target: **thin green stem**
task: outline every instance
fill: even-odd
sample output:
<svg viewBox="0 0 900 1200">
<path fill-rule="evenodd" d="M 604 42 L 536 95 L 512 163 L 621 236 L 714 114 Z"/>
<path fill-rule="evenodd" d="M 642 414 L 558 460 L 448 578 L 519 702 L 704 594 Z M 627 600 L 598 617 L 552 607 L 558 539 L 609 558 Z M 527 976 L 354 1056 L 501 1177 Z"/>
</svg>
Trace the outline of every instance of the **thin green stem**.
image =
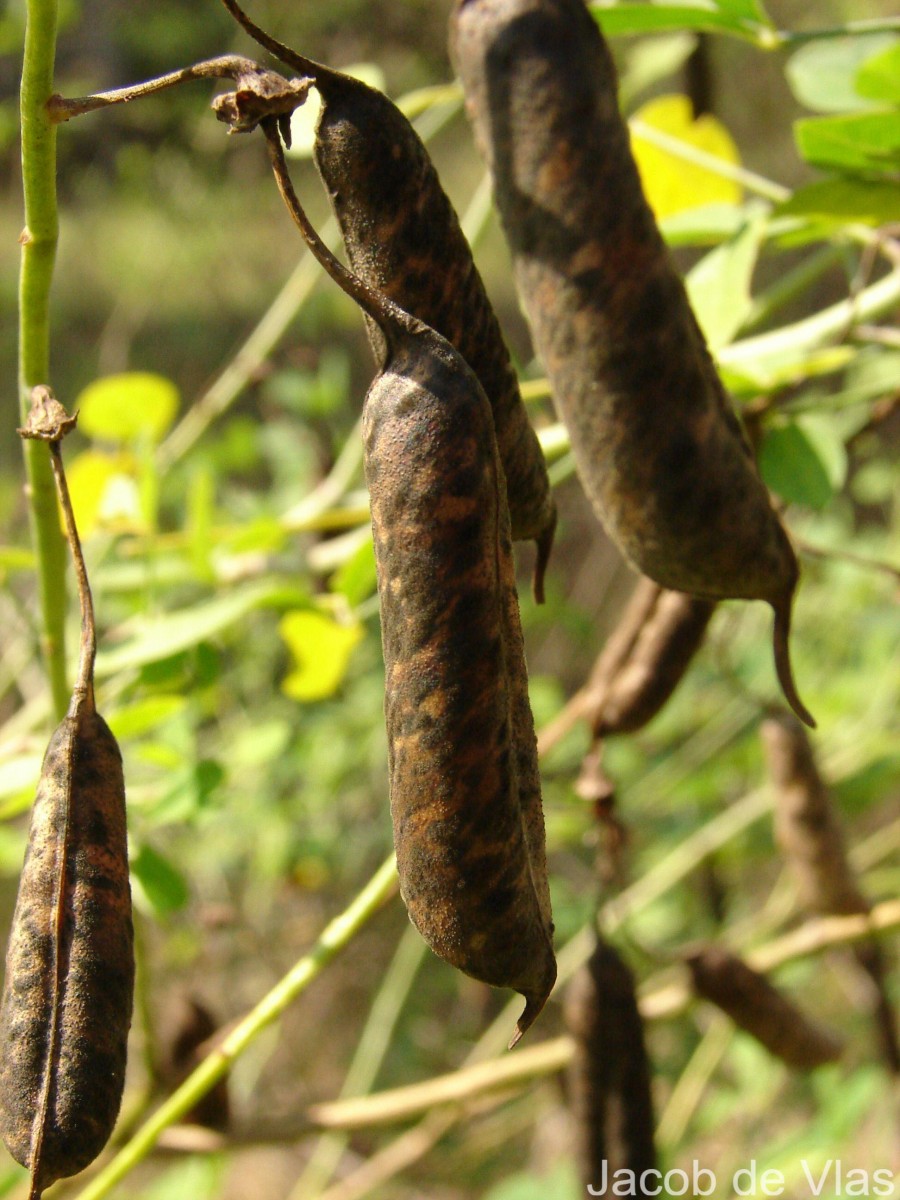
<svg viewBox="0 0 900 1200">
<path fill-rule="evenodd" d="M 20 98 L 22 163 L 25 222 L 22 239 L 19 291 L 19 382 L 20 410 L 23 421 L 28 417 L 32 387 L 49 381 L 50 337 L 49 301 L 58 235 L 58 219 L 56 193 L 56 134 L 45 107 L 52 92 L 57 28 L 57 0 L 28 0 Z M 32 539 L 37 559 L 38 583 L 42 621 L 42 647 L 57 717 L 64 715 L 69 703 L 65 658 L 65 586 L 66 546 L 59 520 L 55 487 L 49 457 L 38 442 L 26 441 L 23 448 L 29 493 Z"/>
<path fill-rule="evenodd" d="M 856 323 L 878 317 L 900 305 L 900 269 L 895 269 L 876 283 L 854 295 L 802 320 L 771 332 L 737 342 L 718 351 L 717 358 L 720 365 L 736 367 L 745 362 L 752 364 L 781 355 L 817 350 L 833 341 L 844 338 Z"/>
<path fill-rule="evenodd" d="M 794 48 L 811 41 L 890 32 L 900 32 L 900 17 L 887 17 L 850 21 L 840 25 L 803 31 L 777 31 L 777 46 Z"/>
<path fill-rule="evenodd" d="M 288 1007 L 352 939 L 355 935 L 396 890 L 397 876 L 393 854 L 380 868 L 347 908 L 328 925 L 315 944 L 230 1033 L 216 1050 L 212 1052 L 78 1196 L 78 1200 L 100 1200 L 152 1151 L 160 1135 L 192 1109 L 214 1084 L 227 1075 L 233 1063 L 264 1030 L 281 1016 Z"/>
</svg>

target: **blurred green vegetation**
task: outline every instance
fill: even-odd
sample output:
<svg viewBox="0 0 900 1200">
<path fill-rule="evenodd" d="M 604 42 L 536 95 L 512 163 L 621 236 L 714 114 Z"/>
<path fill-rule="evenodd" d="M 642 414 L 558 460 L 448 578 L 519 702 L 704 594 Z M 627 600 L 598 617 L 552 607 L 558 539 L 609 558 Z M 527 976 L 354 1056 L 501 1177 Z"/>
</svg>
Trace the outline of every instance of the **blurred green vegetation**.
<svg viewBox="0 0 900 1200">
<path fill-rule="evenodd" d="M 132 1128 L 172 1083 L 161 1068 L 180 1030 L 179 1001 L 197 999 L 223 1027 L 253 1007 L 358 891 L 390 850 L 377 595 L 356 422 L 373 366 L 354 306 L 309 266 L 273 186 L 259 137 L 227 137 L 209 112 L 210 86 L 196 85 L 77 120 L 59 130 L 60 247 L 53 296 L 53 388 L 82 421 L 65 450 L 100 622 L 99 701 L 124 750 L 140 961 L 139 995 L 123 1124 Z M 820 39 L 768 52 L 740 38 L 685 27 L 615 41 L 626 111 L 654 129 L 649 100 L 690 91 L 698 53 L 711 75 L 704 99 L 751 176 L 709 205 L 660 215 L 737 401 L 760 434 L 760 462 L 801 550 L 803 577 L 794 619 L 795 674 L 820 726 L 814 744 L 844 820 L 863 889 L 874 904 L 900 890 L 898 699 L 900 693 L 897 301 L 856 324 L 852 307 L 817 339 L 802 323 L 900 270 L 886 227 L 897 220 L 897 34 Z M 364 1196 L 568 1200 L 578 1194 L 560 1077 L 470 1105 L 383 1181 L 354 1192 L 354 1172 L 390 1144 L 397 1130 L 363 1129 L 333 1153 L 343 1185 L 307 1165 L 312 1143 L 301 1118 L 309 1102 L 337 1097 L 372 1004 L 394 1004 L 396 1025 L 364 1088 L 409 1084 L 459 1067 L 507 999 L 454 973 L 426 952 L 402 961 L 407 918 L 394 899 L 280 1021 L 241 1055 L 228 1083 L 235 1138 L 202 1153 L 152 1157 L 112 1193 L 147 1200 Z M 720 935 L 740 949 L 764 943 L 800 919 L 764 806 L 742 819 L 744 799 L 766 785 L 758 719 L 775 697 L 768 609 L 723 603 L 683 686 L 644 732 L 608 741 L 603 758 L 628 835 L 625 878 L 647 887 L 614 936 L 644 985 L 664 981 L 684 943 Z M 864 995 L 844 956 L 837 952 L 792 962 L 776 981 L 848 1043 L 841 1063 L 798 1078 L 700 1004 L 648 1028 L 664 1167 L 700 1162 L 723 1180 L 750 1161 L 785 1172 L 790 1194 L 804 1195 L 800 1162 L 896 1170 L 896 1113 Z M 16 412 L 15 286 L 21 206 L 15 108 L 23 3 L 0 9 L 0 337 L 2 474 L 0 478 L 0 925 L 8 927 L 40 760 L 52 720 L 41 657 Z M 527 593 L 531 549 L 521 549 L 522 605 L 536 724 L 545 727 L 582 682 L 634 583 L 586 505 L 547 397 L 530 404 L 550 454 L 562 522 L 543 609 Z M 67 95 L 120 85 L 232 49 L 249 50 L 218 5 L 74 0 L 63 7 L 57 85 Z M 259 0 L 253 18 L 307 54 L 336 65 L 377 63 L 392 97 L 451 79 L 444 43 L 448 5 L 343 1 L 300 8 Z M 576 726 L 542 762 L 557 944 L 572 965 L 598 905 L 614 901 L 617 887 L 604 880 L 604 831 L 575 785 L 589 735 Z M 458 102 L 418 116 L 450 196 L 469 220 L 477 257 L 524 379 L 539 381 L 496 220 L 478 207 L 482 170 Z M 891 14 L 891 4 L 770 2 L 775 27 L 798 31 Z M 286 285 L 284 333 L 244 372 L 235 356 Z M 310 161 L 296 157 L 291 167 L 314 222 L 324 228 L 328 210 Z M 22 1174 L 0 1150 L 0 1196 L 25 1196 Z M 732 810 L 737 823 L 708 853 L 691 841 Z M 552 1001 L 532 1035 L 536 1043 L 562 1032 L 561 1006 Z M 654 195 L 683 165 L 660 151 Z M 762 12 L 751 0 L 720 0 L 717 13 Z"/>
</svg>

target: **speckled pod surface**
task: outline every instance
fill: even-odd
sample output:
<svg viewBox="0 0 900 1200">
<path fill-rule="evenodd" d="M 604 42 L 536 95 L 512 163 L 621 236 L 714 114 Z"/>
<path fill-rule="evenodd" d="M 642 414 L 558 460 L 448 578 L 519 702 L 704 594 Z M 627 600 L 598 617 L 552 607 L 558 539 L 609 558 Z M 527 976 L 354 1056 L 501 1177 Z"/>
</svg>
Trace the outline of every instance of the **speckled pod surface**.
<svg viewBox="0 0 900 1200">
<path fill-rule="evenodd" d="M 451 22 L 451 49 L 479 146 L 492 172 L 496 200 L 514 259 L 517 286 L 561 416 L 569 429 L 579 475 L 603 523 L 626 557 L 643 573 L 664 587 L 706 597 L 768 600 L 785 628 L 799 571 L 793 550 L 763 484 L 643 193 L 617 100 L 617 79 L 610 51 L 582 0 L 457 0 Z"/>
<path fill-rule="evenodd" d="M 427 150 L 409 121 L 385 95 L 347 76 L 330 71 L 315 80 L 324 102 L 317 130 L 315 158 L 334 209 L 354 273 L 445 337 L 460 353 L 478 377 L 493 410 L 496 436 L 507 484 L 513 538 L 538 540 L 540 550 L 553 533 L 556 517 L 543 454 L 521 399 L 517 379 L 496 317 L 455 212 L 442 187 Z M 370 329 L 378 346 L 383 336 L 370 321 Z"/>
<path fill-rule="evenodd" d="M 13 1157 L 31 1170 L 37 1195 L 57 1179 L 79 1172 L 95 1158 L 109 1139 L 119 1111 L 124 1083 L 127 1038 L 131 1019 L 134 976 L 133 938 L 125 820 L 125 791 L 121 757 L 112 732 L 90 704 L 73 705 L 51 738 L 43 763 L 8 949 L 0 1025 L 0 1131 Z"/>
<path fill-rule="evenodd" d="M 445 341 L 424 328 L 398 345 L 366 398 L 363 429 L 381 607 L 392 818 L 402 895 L 412 920 L 434 951 L 453 966 L 491 985 L 516 988 L 526 999 L 517 1037 L 532 1023 L 551 991 L 556 975 L 533 718 L 528 704 L 526 672 L 502 474 L 489 406 L 472 372 Z"/>
</svg>

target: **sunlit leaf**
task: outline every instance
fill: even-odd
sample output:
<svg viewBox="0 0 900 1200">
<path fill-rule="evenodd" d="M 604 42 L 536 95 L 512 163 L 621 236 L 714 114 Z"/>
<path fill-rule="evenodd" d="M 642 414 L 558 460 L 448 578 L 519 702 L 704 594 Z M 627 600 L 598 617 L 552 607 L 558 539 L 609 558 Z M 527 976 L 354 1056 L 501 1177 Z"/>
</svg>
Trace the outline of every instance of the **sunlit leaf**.
<svg viewBox="0 0 900 1200">
<path fill-rule="evenodd" d="M 157 694 L 146 697 L 131 704 L 119 708 L 107 715 L 108 722 L 114 734 L 120 741 L 141 736 L 146 733 L 157 728 L 185 709 L 187 702 L 186 697 L 182 695 Z"/>
<path fill-rule="evenodd" d="M 98 653 L 96 669 L 98 676 L 106 676 L 118 670 L 137 667 L 175 655 L 221 633 L 230 626 L 256 609 L 303 595 L 300 589 L 288 588 L 270 581 L 233 588 L 226 594 L 190 607 L 152 617 L 145 617 L 133 623 L 134 633 L 125 643 Z"/>
<path fill-rule="evenodd" d="M 376 570 L 373 544 L 371 538 L 367 538 L 344 562 L 333 574 L 330 581 L 330 590 L 344 595 L 351 606 L 359 605 L 376 591 Z"/>
<path fill-rule="evenodd" d="M 146 528 L 141 506 L 137 478 L 138 464 L 128 451 L 106 453 L 96 450 L 87 450 L 73 458 L 67 464 L 66 473 L 74 512 L 81 536 L 86 537 L 100 528 L 118 532 L 143 532 Z"/>
<path fill-rule="evenodd" d="M 741 198 L 741 188 L 737 183 L 655 144 L 639 133 L 639 126 L 632 130 L 631 144 L 648 201 L 659 219 L 684 210 L 711 204 L 738 204 Z M 691 148 L 699 150 L 730 165 L 739 163 L 739 155 L 736 145 L 725 127 L 714 117 L 706 115 L 694 120 L 689 99 L 683 95 L 672 94 L 656 98 L 640 108 L 634 115 L 634 120 Z"/>
<path fill-rule="evenodd" d="M 772 28 L 764 14 L 757 19 L 745 17 L 739 9 L 762 13 L 761 6 L 752 3 L 728 5 L 728 0 L 722 0 L 720 6 L 712 3 L 676 4 L 634 2 L 610 4 L 604 3 L 592 3 L 590 9 L 606 35 L 613 36 L 687 30 L 724 33 L 751 39 Z"/>
<path fill-rule="evenodd" d="M 858 68 L 875 54 L 896 43 L 896 36 L 886 33 L 820 39 L 802 46 L 790 57 L 785 70 L 786 77 L 796 98 L 809 109 L 825 112 L 845 112 L 870 107 L 870 102 L 856 85 Z"/>
<path fill-rule="evenodd" d="M 778 206 L 776 212 L 778 216 L 803 215 L 842 223 L 859 222 L 876 226 L 900 221 L 900 188 L 894 183 L 871 180 L 844 178 L 834 178 L 820 181 L 799 189 L 789 199 Z"/>
<path fill-rule="evenodd" d="M 340 623 L 331 616 L 317 610 L 301 610 L 285 614 L 279 625 L 279 630 L 297 663 L 296 667 L 285 679 L 282 685 L 283 691 L 292 699 L 304 702 L 319 700 L 333 695 L 342 682 L 353 650 L 363 636 L 362 625 Z"/>
<path fill-rule="evenodd" d="M 701 259 L 686 277 L 686 285 L 692 306 L 711 348 L 715 350 L 729 343 L 744 322 L 752 306 L 751 281 L 764 233 L 764 223 L 757 221 L 748 225 L 735 237 L 717 247 Z"/>
<path fill-rule="evenodd" d="M 884 174 L 900 171 L 900 114 L 894 110 L 833 117 L 804 119 L 795 123 L 794 130 L 799 151 L 806 160 L 816 166 L 853 173 Z"/>
<path fill-rule="evenodd" d="M 785 422 L 766 431 L 759 453 L 759 465 L 762 476 L 768 487 L 784 500 L 817 509 L 823 508 L 831 499 L 834 491 L 827 468 L 814 444 L 797 422 Z"/>
<path fill-rule="evenodd" d="M 858 70 L 855 79 L 855 86 L 858 93 L 870 100 L 900 105 L 900 39 L 894 37 L 891 44 L 867 60 Z"/>
<path fill-rule="evenodd" d="M 131 444 L 143 439 L 159 442 L 173 423 L 179 404 L 179 390 L 168 378 L 151 372 L 127 372 L 101 378 L 91 383 L 81 392 L 76 401 L 80 430 L 99 440 L 122 444 Z"/>
<path fill-rule="evenodd" d="M 291 147 L 287 152 L 292 158 L 307 158 L 311 157 L 316 137 L 315 133 L 322 107 L 318 91 L 313 87 L 308 94 L 304 104 L 294 110 L 291 116 Z M 385 91 L 386 83 L 383 71 L 375 62 L 364 62 L 341 67 L 342 72 L 360 80 L 379 91 Z"/>
<path fill-rule="evenodd" d="M 146 900 L 152 910 L 161 915 L 168 915 L 182 910 L 189 900 L 189 890 L 185 878 L 173 863 L 144 842 L 130 861 L 131 873 L 136 889 Z"/>
<path fill-rule="evenodd" d="M 661 233 L 670 246 L 703 246 L 716 245 L 722 241 L 738 234 L 751 214 L 747 205 L 726 203 L 714 203 L 693 208 L 669 215 L 659 222 Z"/>
</svg>

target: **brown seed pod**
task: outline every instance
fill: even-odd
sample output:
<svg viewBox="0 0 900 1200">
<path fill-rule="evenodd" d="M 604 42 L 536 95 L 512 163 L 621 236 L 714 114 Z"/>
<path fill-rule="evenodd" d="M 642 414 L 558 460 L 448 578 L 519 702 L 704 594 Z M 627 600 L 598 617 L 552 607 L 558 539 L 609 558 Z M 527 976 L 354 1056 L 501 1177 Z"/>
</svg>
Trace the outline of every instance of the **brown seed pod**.
<svg viewBox="0 0 900 1200">
<path fill-rule="evenodd" d="M 232 0 L 222 0 L 231 13 L 259 44 L 313 81 L 323 105 L 316 133 L 315 159 L 339 223 L 353 271 L 358 277 L 447 338 L 476 374 L 491 405 L 506 482 L 513 538 L 537 541 L 534 587 L 536 599 L 543 599 L 543 577 L 554 534 L 556 512 L 541 448 L 527 415 L 500 327 L 454 210 L 441 185 L 426 148 L 406 117 L 384 94 L 347 75 L 302 57 L 255 26 Z M 376 321 L 367 322 L 378 362 L 383 359 L 383 335 Z"/>
<path fill-rule="evenodd" d="M 758 1040 L 770 1053 L 794 1069 L 807 1070 L 837 1060 L 842 1052 L 842 1044 L 831 1032 L 815 1024 L 765 978 L 737 957 L 717 946 L 708 946 L 694 952 L 686 959 L 696 993 L 721 1009 L 741 1028 Z"/>
<path fill-rule="evenodd" d="M 595 662 L 588 681 L 576 692 L 549 726 L 541 733 L 540 746 L 543 754 L 581 720 L 586 720 L 591 726 L 595 741 L 611 735 L 633 732 L 644 727 L 664 706 L 683 678 L 702 643 L 716 602 L 664 589 L 646 577 L 640 578 L 617 624 Z"/>
<path fill-rule="evenodd" d="M 511 1045 L 527 1030 L 545 1003 L 556 977 L 534 728 L 527 696 L 527 681 L 503 478 L 489 405 L 474 373 L 448 341 L 339 266 L 312 230 L 293 192 L 278 139 L 270 124 L 267 134 L 278 184 L 295 221 L 320 262 L 383 331 L 385 363 L 366 394 L 363 421 L 366 477 L 369 486 L 381 611 L 392 818 L 401 892 L 413 923 L 439 957 L 485 983 L 517 989 L 527 1000 Z"/>
<path fill-rule="evenodd" d="M 802 904 L 813 913 L 845 915 L 869 912 L 870 906 L 848 858 L 840 817 L 831 795 L 818 770 L 812 745 L 804 729 L 790 713 L 774 713 L 761 724 L 761 737 L 775 797 L 775 836 L 795 875 Z M 878 942 L 873 940 L 855 945 L 852 953 L 871 982 L 873 1012 L 877 1021 L 884 1060 L 892 1074 L 900 1074 L 900 1054 L 895 1015 L 885 980 L 885 965 Z"/>
<path fill-rule="evenodd" d="M 575 1045 L 569 1076 L 570 1103 L 576 1125 L 577 1159 L 584 1188 L 595 1187 L 618 1170 L 632 1171 L 636 1178 L 656 1167 L 651 1077 L 632 973 L 613 947 L 599 940 L 593 954 L 568 987 L 565 1000 L 565 1022 Z"/>
<path fill-rule="evenodd" d="M 5 981 L 0 1016 L 0 1131 L 13 1157 L 32 1172 L 32 1200 L 57 1179 L 79 1172 L 97 1156 L 112 1133 L 122 1097 L 134 978 L 133 940 L 125 819 L 125 791 L 121 756 L 116 741 L 94 704 L 93 671 L 95 640 L 90 596 L 61 466 L 57 439 L 69 430 L 56 416 L 63 411 L 47 389 L 35 389 L 33 421 L 24 434 L 49 441 L 78 577 L 82 606 L 82 638 L 78 677 L 68 713 L 52 735 L 43 763 L 7 953 Z"/>
<path fill-rule="evenodd" d="M 561 415 L 569 430 L 579 474 L 600 518 L 629 561 L 661 586 L 708 598 L 764 599 L 775 611 L 775 661 L 781 687 L 798 716 L 813 724 L 793 685 L 788 654 L 790 611 L 799 572 L 793 549 L 767 494 L 644 195 L 617 103 L 617 79 L 610 51 L 582 0 L 457 0 L 452 16 L 451 47 L 478 142 L 492 173 L 496 199 L 514 261 L 517 285 Z"/>
</svg>

